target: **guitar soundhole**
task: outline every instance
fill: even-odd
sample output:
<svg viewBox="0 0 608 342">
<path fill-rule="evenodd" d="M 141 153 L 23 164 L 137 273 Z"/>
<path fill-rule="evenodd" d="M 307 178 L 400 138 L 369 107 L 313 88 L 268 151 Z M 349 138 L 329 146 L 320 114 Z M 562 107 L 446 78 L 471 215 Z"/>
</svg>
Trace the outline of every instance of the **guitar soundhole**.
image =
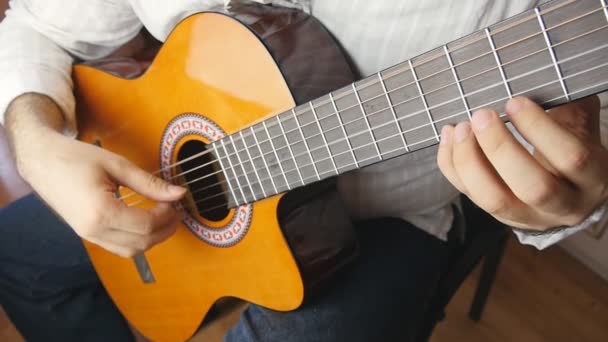
<svg viewBox="0 0 608 342">
<path fill-rule="evenodd" d="M 189 195 L 184 201 L 184 206 L 190 211 L 195 211 L 201 216 L 212 221 L 219 221 L 227 217 L 229 212 L 227 202 L 226 190 L 224 184 L 221 172 L 218 172 L 221 168 L 218 161 L 215 161 L 214 155 L 207 150 L 207 145 L 200 141 L 196 140 L 190 140 L 183 145 L 178 153 L 178 162 L 185 161 L 178 166 L 177 174 L 182 174 L 180 183 L 186 184 L 189 190 Z M 192 160 L 187 160 L 192 156 Z"/>
</svg>

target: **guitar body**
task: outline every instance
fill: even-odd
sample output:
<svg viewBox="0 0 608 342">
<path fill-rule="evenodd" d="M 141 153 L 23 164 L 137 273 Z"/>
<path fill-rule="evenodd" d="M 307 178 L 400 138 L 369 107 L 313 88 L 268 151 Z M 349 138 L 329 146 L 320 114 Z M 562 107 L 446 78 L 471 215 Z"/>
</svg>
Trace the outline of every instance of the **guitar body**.
<svg viewBox="0 0 608 342">
<path fill-rule="evenodd" d="M 311 18 L 297 11 L 259 6 L 232 8 L 231 14 L 212 12 L 194 14 L 179 24 L 164 44 L 145 73 L 131 80 L 87 65 L 75 66 L 73 75 L 76 86 L 80 140 L 95 144 L 125 157 L 144 169 L 153 172 L 160 169 L 164 161 L 177 162 L 179 148 L 191 140 L 209 143 L 320 94 L 353 81 L 353 74 L 329 35 Z M 233 209 L 222 220 L 211 220 L 192 212 L 171 238 L 147 252 L 143 256 L 148 279 L 137 266 L 135 260 L 117 257 L 90 243 L 85 244 L 94 266 L 111 297 L 129 322 L 147 337 L 155 341 L 183 341 L 193 335 L 215 302 L 224 297 L 235 297 L 276 310 L 293 310 L 302 304 L 305 295 L 306 263 L 298 257 L 279 223 L 278 211 L 281 194 L 258 202 Z M 325 242 L 334 256 L 351 255 L 352 247 L 343 241 Z M 319 64 L 315 65 L 299 52 L 311 53 L 310 45 L 318 44 Z M 331 79 L 316 78 L 323 71 L 314 69 L 332 62 L 334 72 Z M 326 260 L 331 265 L 342 264 L 344 260 Z M 147 201 L 137 205 L 150 208 L 154 203 Z M 335 74 L 335 70 L 344 70 L 343 75 Z"/>
</svg>

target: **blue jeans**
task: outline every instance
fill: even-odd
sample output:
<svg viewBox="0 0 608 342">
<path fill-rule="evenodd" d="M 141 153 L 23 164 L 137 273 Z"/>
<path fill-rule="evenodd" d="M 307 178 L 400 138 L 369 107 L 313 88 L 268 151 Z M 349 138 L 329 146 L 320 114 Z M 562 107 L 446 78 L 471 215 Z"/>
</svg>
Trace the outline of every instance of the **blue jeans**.
<svg viewBox="0 0 608 342">
<path fill-rule="evenodd" d="M 353 263 L 339 272 L 330 286 L 322 293 L 310 299 L 299 309 L 293 312 L 281 313 L 251 305 L 243 312 L 240 322 L 228 332 L 224 341 L 316 341 L 405 341 L 411 339 L 431 297 L 442 266 L 448 255 L 448 245 L 399 219 L 378 219 L 357 224 L 357 232 L 361 241 L 361 254 Z M 77 235 L 51 212 L 37 197 L 30 195 L 0 210 L 0 302 L 17 328 L 27 341 L 134 341 L 131 331 L 101 285 Z"/>
</svg>

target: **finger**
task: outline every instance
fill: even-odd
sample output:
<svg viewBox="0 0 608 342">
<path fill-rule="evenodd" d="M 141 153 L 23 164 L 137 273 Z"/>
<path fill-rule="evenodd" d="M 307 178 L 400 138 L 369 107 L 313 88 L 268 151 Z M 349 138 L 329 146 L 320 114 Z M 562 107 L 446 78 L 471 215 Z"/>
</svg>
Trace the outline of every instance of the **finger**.
<svg viewBox="0 0 608 342">
<path fill-rule="evenodd" d="M 152 209 L 148 210 L 141 208 L 133 207 L 129 207 L 113 199 L 115 206 L 109 209 L 107 216 L 107 224 L 110 228 L 143 235 L 150 234 L 163 229 L 179 221 L 179 218 L 176 212 L 169 203 L 158 203 Z"/>
<path fill-rule="evenodd" d="M 454 170 L 468 192 L 468 197 L 482 209 L 496 217 L 511 221 L 528 222 L 534 217 L 534 212 L 516 197 L 499 176 L 484 155 L 471 131 L 469 122 L 460 123 L 456 128 L 454 136 L 453 159 Z"/>
<path fill-rule="evenodd" d="M 97 238 L 87 237 L 86 240 L 94 244 L 115 255 L 120 256 L 125 258 L 130 257 L 136 255 L 136 250 L 129 250 L 128 248 L 110 243 L 101 240 Z"/>
<path fill-rule="evenodd" d="M 106 163 L 105 168 L 108 173 L 119 183 L 130 188 L 134 191 L 143 195 L 153 200 L 162 201 L 175 201 L 181 199 L 186 192 L 185 188 L 170 184 L 162 179 L 151 174 L 141 169 L 125 159 L 121 158 L 115 158 L 110 162 Z"/>
<path fill-rule="evenodd" d="M 462 193 L 466 193 L 466 190 L 458 176 L 454 168 L 452 155 L 454 127 L 450 125 L 442 126 L 440 143 L 437 155 L 437 163 L 440 170 L 452 185 Z"/>
<path fill-rule="evenodd" d="M 602 171 L 600 165 L 592 156 L 592 150 L 586 142 L 551 118 L 542 108 L 527 98 L 514 98 L 507 103 L 506 110 L 513 124 L 525 139 L 530 142 L 549 164 L 562 175 L 575 184 L 582 187 L 592 186 L 598 177 L 602 177 Z M 577 116 L 581 119 L 586 115 L 581 107 L 574 104 L 570 104 L 555 110 L 557 115 L 564 115 L 562 111 L 567 111 L 573 116 Z"/>
<path fill-rule="evenodd" d="M 127 249 L 140 253 L 144 252 L 156 245 L 164 241 L 173 235 L 177 229 L 178 225 L 177 223 L 172 223 L 150 234 L 144 235 L 114 229 L 107 231 L 103 238 L 107 242 L 115 245 L 122 246 Z"/>
<path fill-rule="evenodd" d="M 482 109 L 475 113 L 472 120 L 473 130 L 480 147 L 488 160 L 501 178 L 518 199 L 536 209 L 546 212 L 567 214 L 575 208 L 576 198 L 574 190 L 569 187 L 540 165 L 514 137 L 494 110 Z"/>
<path fill-rule="evenodd" d="M 149 235 L 143 235 L 117 230 L 107 230 L 102 237 L 87 237 L 87 240 L 98 245 L 103 248 L 112 253 L 124 257 L 132 257 L 148 250 L 172 236 L 175 232 L 178 226 L 175 224 Z"/>
</svg>

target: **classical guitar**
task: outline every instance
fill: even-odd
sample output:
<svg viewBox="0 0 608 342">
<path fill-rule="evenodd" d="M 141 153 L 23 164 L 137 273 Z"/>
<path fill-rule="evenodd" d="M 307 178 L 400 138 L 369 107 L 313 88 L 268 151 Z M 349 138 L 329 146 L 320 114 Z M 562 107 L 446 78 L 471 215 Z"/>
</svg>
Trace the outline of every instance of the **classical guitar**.
<svg viewBox="0 0 608 342">
<path fill-rule="evenodd" d="M 284 197 L 332 177 L 439 143 L 441 126 L 467 120 L 475 109 L 491 107 L 502 113 L 505 102 L 513 96 L 525 95 L 548 108 L 608 89 L 608 13 L 605 0 L 555 0 L 357 81 L 339 47 L 313 17 L 291 10 L 254 5 L 192 15 L 177 26 L 144 73 L 121 77 L 100 65 L 76 65 L 73 74 L 76 86 L 80 139 L 124 156 L 145 169 L 189 188 L 189 195 L 175 207 L 186 214 L 183 223 L 171 239 L 132 260 L 117 257 L 88 242 L 86 248 L 107 290 L 127 319 L 148 338 L 159 341 L 185 340 L 194 333 L 214 303 L 222 297 L 235 297 L 276 310 L 292 310 L 301 305 L 315 272 L 348 259 L 353 246 L 332 240 L 315 257 L 301 258 L 297 244 L 306 234 L 295 237 L 282 230 L 277 213 Z M 151 202 L 125 188 L 118 195 L 127 205 L 152 206 Z"/>
</svg>

